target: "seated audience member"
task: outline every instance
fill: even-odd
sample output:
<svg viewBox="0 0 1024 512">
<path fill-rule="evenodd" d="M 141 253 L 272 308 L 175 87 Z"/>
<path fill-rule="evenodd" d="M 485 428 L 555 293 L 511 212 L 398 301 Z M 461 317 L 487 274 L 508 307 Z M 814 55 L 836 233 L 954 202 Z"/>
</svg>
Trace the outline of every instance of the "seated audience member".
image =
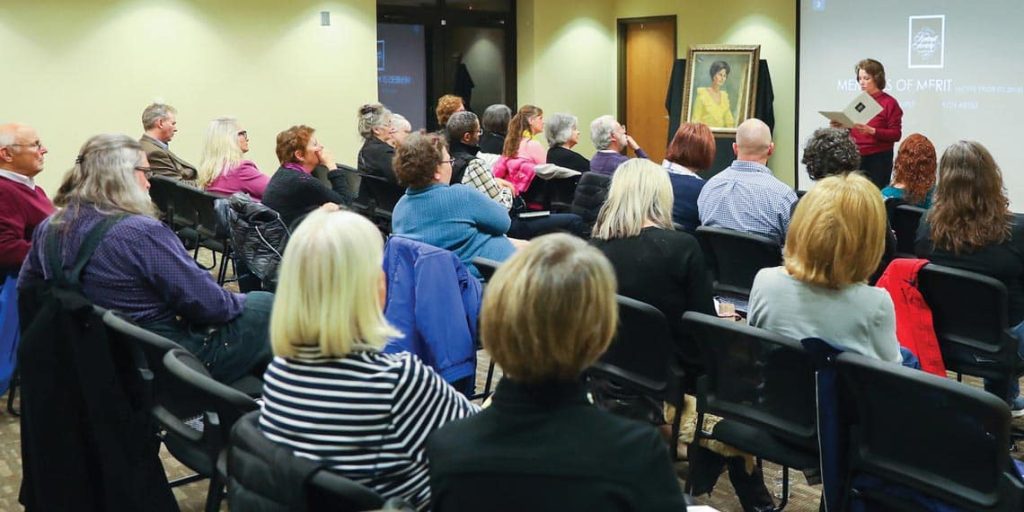
<svg viewBox="0 0 1024 512">
<path fill-rule="evenodd" d="M 546 161 L 555 165 L 585 173 L 590 170 L 590 162 L 584 157 L 571 149 L 578 144 L 580 133 L 578 126 L 578 121 L 576 117 L 565 113 L 556 113 L 544 121 L 544 133 L 550 147 L 547 152 Z"/>
<path fill-rule="evenodd" d="M 470 111 L 456 112 L 449 120 L 447 127 L 447 136 L 451 144 L 451 155 L 453 162 L 453 174 L 451 184 L 463 184 L 472 186 L 508 209 L 512 208 L 515 189 L 510 182 L 493 176 L 487 169 L 483 161 L 476 156 L 480 150 L 476 145 L 479 140 L 480 130 L 476 115 Z M 539 217 L 522 219 L 513 212 L 508 235 L 516 238 L 529 239 L 542 234 L 558 231 L 565 231 L 583 236 L 585 229 L 579 216 L 571 214 L 551 214 Z"/>
<path fill-rule="evenodd" d="M 524 105 L 509 122 L 508 130 L 501 155 L 509 159 L 516 158 L 526 159 L 535 165 L 546 164 L 546 151 L 543 146 L 535 137 L 543 131 L 544 124 L 543 111 L 540 107 L 529 105 Z"/>
<path fill-rule="evenodd" d="M 358 114 L 358 130 L 364 141 L 357 158 L 357 168 L 361 173 L 382 177 L 392 183 L 397 183 L 392 166 L 392 162 L 396 140 L 393 136 L 397 131 L 391 111 L 379 103 L 361 105 Z"/>
<path fill-rule="evenodd" d="M 692 235 L 674 230 L 671 214 L 673 207 L 673 191 L 667 173 L 661 171 L 656 164 L 644 159 L 633 159 L 621 165 L 613 177 L 608 197 L 599 213 L 592 234 L 592 243 L 608 257 L 617 275 L 618 293 L 647 303 L 659 309 L 667 318 L 675 339 L 682 342 L 685 338 L 681 317 L 685 311 L 695 311 L 715 315 L 711 286 L 700 246 Z M 691 350 L 688 355 L 696 359 L 696 353 Z"/>
<path fill-rule="evenodd" d="M 508 106 L 501 104 L 495 104 L 486 108 L 481 119 L 484 132 L 481 137 L 480 146 L 481 152 L 494 155 L 500 155 L 503 149 L 509 123 L 513 114 Z"/>
<path fill-rule="evenodd" d="M 817 181 L 829 176 L 843 174 L 860 169 L 861 157 L 856 145 L 850 136 L 848 130 L 836 128 L 827 127 L 816 129 L 806 143 L 801 161 L 806 166 L 807 174 L 811 180 Z"/>
<path fill-rule="evenodd" d="M 492 510 L 683 511 L 686 507 L 664 442 L 654 428 L 598 409 L 590 403 L 580 375 L 607 348 L 617 326 L 616 284 L 612 268 L 600 252 L 570 235 L 552 234 L 537 239 L 499 268 L 485 292 L 481 316 L 481 335 L 484 346 L 504 371 L 489 407 L 469 418 L 452 422 L 431 435 L 427 448 L 434 510 L 442 512 Z"/>
<path fill-rule="evenodd" d="M 403 115 L 396 113 L 392 113 L 392 131 L 390 139 L 390 144 L 395 147 L 403 142 L 408 135 L 410 135 L 412 131 L 411 123 Z"/>
<path fill-rule="evenodd" d="M 199 168 L 199 186 L 210 192 L 226 195 L 243 192 L 257 200 L 261 200 L 270 178 L 261 172 L 252 160 L 243 160 L 243 155 L 249 151 L 249 139 L 248 132 L 240 126 L 236 119 L 227 117 L 215 119 L 211 122 L 207 132 Z"/>
<path fill-rule="evenodd" d="M 594 120 L 590 127 L 592 141 L 597 151 L 590 161 L 590 171 L 611 176 L 620 164 L 630 158 L 623 153 L 627 147 L 633 149 L 638 158 L 648 159 L 647 155 L 632 137 L 627 134 L 625 129 L 612 115 L 605 115 Z"/>
<path fill-rule="evenodd" d="M 265 292 L 242 294 L 231 293 L 218 286 L 211 275 L 196 264 L 173 231 L 155 218 L 155 208 L 148 195 L 150 168 L 140 144 L 124 135 L 98 135 L 89 139 L 81 149 L 74 167 L 66 174 L 53 202 L 60 209 L 37 227 L 34 240 L 44 240 L 51 234 L 57 235 L 61 255 L 76 255 L 86 233 L 111 215 L 124 216 L 105 235 L 82 275 L 82 292 L 96 305 L 121 312 L 141 327 L 166 337 L 180 344 L 204 361 L 214 378 L 223 382 L 232 382 L 248 374 L 262 372 L 271 356 L 267 333 L 273 295 Z M 19 290 L 51 277 L 43 243 L 36 243 L 30 252 L 19 277 Z"/>
<path fill-rule="evenodd" d="M 449 118 L 455 113 L 465 110 L 463 99 L 457 95 L 447 94 L 439 98 L 435 111 L 439 129 L 443 131 Z"/>
<path fill-rule="evenodd" d="M 474 188 L 463 186 L 449 186 L 452 160 L 440 135 L 417 133 L 409 136 L 403 144 L 396 149 L 394 168 L 400 184 L 409 188 L 393 209 L 392 229 L 395 234 L 455 252 L 463 263 L 479 278 L 479 273 L 470 261 L 475 257 L 480 256 L 498 261 L 506 260 L 516 249 L 505 235 L 510 226 L 510 218 L 505 208 Z"/>
<path fill-rule="evenodd" d="M 796 339 L 817 337 L 864 356 L 895 363 L 903 361 L 896 335 L 894 304 L 886 290 L 867 285 L 866 280 L 877 268 L 884 250 L 887 214 L 882 200 L 872 182 L 858 172 L 821 179 L 797 204 L 784 248 L 784 266 L 762 269 L 755 278 L 750 295 L 748 324 Z"/>
<path fill-rule="evenodd" d="M 674 197 L 672 212 L 672 220 L 682 226 L 685 231 L 693 233 L 700 224 L 697 201 L 705 182 L 696 172 L 700 170 L 709 170 L 714 160 L 716 151 L 714 138 L 709 128 L 701 123 L 682 123 L 668 145 L 666 157 L 662 165 L 668 172 Z"/>
<path fill-rule="evenodd" d="M 184 180 L 195 180 L 198 176 L 197 169 L 170 151 L 169 144 L 177 131 L 176 122 L 177 111 L 170 105 L 155 103 L 146 107 L 142 115 L 142 121 L 145 132 L 139 141 L 147 155 L 154 175 Z"/>
<path fill-rule="evenodd" d="M 511 208 L 514 191 L 512 184 L 505 180 L 494 177 L 479 157 L 480 125 L 475 113 L 466 111 L 454 113 L 446 126 L 446 137 L 448 141 L 452 160 L 452 176 L 450 184 L 466 184 L 472 186 L 507 208 Z"/>
<path fill-rule="evenodd" d="M 907 137 L 899 146 L 899 150 L 893 167 L 893 182 L 882 190 L 882 195 L 887 198 L 899 199 L 908 204 L 926 209 L 931 207 L 933 194 L 937 176 L 936 171 L 937 166 L 936 151 L 934 146 L 928 138 L 918 133 L 914 133 Z"/>
<path fill-rule="evenodd" d="M 698 209 L 702 225 L 752 233 L 769 238 L 781 245 L 786 239 L 786 232 L 797 196 L 791 188 L 774 177 L 771 170 L 765 164 L 774 151 L 774 145 L 768 125 L 757 119 L 748 119 L 739 126 L 733 148 L 736 158 L 730 166 L 707 181 L 698 198 Z"/>
<path fill-rule="evenodd" d="M 279 213 L 286 224 L 292 227 L 296 220 L 325 203 L 347 204 L 348 200 L 347 178 L 342 171 L 337 169 L 332 153 L 318 142 L 314 134 L 315 130 L 309 126 L 297 125 L 277 134 L 276 153 L 281 166 L 271 178 L 264 192 L 263 203 Z M 326 172 L 332 186 L 328 187 L 311 173 L 319 167 Z"/>
<path fill-rule="evenodd" d="M 325 207 L 313 212 L 296 230 L 282 259 L 281 277 L 270 322 L 270 335 L 275 357 L 266 371 L 260 427 L 268 438 L 293 450 L 300 457 L 311 459 L 387 497 L 403 498 L 424 511 L 430 500 L 429 478 L 424 446 L 429 433 L 451 420 L 465 417 L 479 410 L 411 353 L 381 354 L 386 341 L 401 334 L 385 320 L 382 310 L 386 295 L 381 234 L 371 222 L 355 213 L 333 211 Z"/>
<path fill-rule="evenodd" d="M 53 210 L 53 206 L 42 187 L 33 180 L 43 169 L 47 148 L 41 144 L 37 131 L 28 125 L 13 124 L 0 125 L 0 211 L 0 287 L 3 287 L 5 276 L 17 274 L 30 249 L 34 230 Z"/>
<path fill-rule="evenodd" d="M 1024 356 L 1024 220 L 1010 211 L 1001 170 L 985 146 L 973 141 L 959 141 L 948 147 L 944 152 L 939 163 L 939 178 L 933 204 L 919 224 L 914 250 L 919 257 L 929 259 L 932 263 L 959 268 L 993 277 L 1005 284 L 1008 294 L 1008 319 L 1011 330 L 1020 344 L 1019 352 Z M 1007 393 L 1006 382 L 985 382 L 985 389 L 1009 401 L 1014 417 L 1024 416 L 1024 397 L 1020 396 L 1018 379 L 1011 379 Z"/>
</svg>

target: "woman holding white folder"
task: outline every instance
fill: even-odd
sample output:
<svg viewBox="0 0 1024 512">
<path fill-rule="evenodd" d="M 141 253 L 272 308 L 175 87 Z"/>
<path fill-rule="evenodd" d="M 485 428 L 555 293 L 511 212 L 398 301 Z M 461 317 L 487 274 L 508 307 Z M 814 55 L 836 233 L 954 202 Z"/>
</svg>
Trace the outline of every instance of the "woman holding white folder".
<svg viewBox="0 0 1024 512">
<path fill-rule="evenodd" d="M 872 96 L 882 107 L 882 111 L 865 124 L 856 124 L 851 128 L 850 133 L 862 157 L 861 168 L 879 189 L 886 187 L 890 182 L 893 167 L 894 145 L 902 137 L 902 120 L 903 112 L 896 99 L 882 91 L 886 84 L 884 67 L 879 61 L 872 59 L 863 59 L 855 67 L 860 88 Z M 839 127 L 834 121 L 831 126 Z"/>
</svg>

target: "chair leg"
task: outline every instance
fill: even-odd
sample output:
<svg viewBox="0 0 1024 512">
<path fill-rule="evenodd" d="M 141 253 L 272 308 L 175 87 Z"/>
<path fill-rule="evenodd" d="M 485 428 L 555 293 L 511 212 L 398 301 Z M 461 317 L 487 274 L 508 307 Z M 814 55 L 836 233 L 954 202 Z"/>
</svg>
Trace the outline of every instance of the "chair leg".
<svg viewBox="0 0 1024 512">
<path fill-rule="evenodd" d="M 216 470 L 211 477 L 205 507 L 205 512 L 218 512 L 224 495 L 224 483 L 222 478 Z"/>
<path fill-rule="evenodd" d="M 489 396 L 491 392 L 492 383 L 495 369 L 495 362 L 492 358 L 489 364 L 488 373 L 486 378 L 484 391 L 483 393 L 485 398 Z"/>
<path fill-rule="evenodd" d="M 16 367 L 10 381 L 7 400 L 7 409 L 10 414 L 14 416 L 20 416 L 20 411 L 14 408 L 14 402 L 18 387 L 20 383 L 20 372 Z"/>
<path fill-rule="evenodd" d="M 670 439 L 672 455 L 672 459 L 675 461 L 679 461 L 678 446 L 681 424 L 681 420 L 685 404 L 680 404 L 675 407 L 675 411 L 671 427 L 671 439 Z"/>
<path fill-rule="evenodd" d="M 169 486 L 172 488 L 193 483 L 202 480 L 206 478 L 206 477 L 197 473 L 187 476 L 176 479 L 169 482 Z"/>
<path fill-rule="evenodd" d="M 781 499 L 778 505 L 775 509 L 776 512 L 782 512 L 788 502 L 789 494 L 789 468 L 784 466 L 783 465 L 782 472 L 782 494 Z"/>
</svg>

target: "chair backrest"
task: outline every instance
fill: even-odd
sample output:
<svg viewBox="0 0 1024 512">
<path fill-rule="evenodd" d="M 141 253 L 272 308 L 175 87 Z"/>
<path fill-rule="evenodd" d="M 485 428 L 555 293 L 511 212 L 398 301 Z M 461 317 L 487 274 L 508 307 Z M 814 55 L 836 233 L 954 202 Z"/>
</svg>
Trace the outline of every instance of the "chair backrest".
<svg viewBox="0 0 1024 512">
<path fill-rule="evenodd" d="M 176 229 L 185 227 L 192 228 L 196 227 L 199 221 L 198 217 L 198 213 L 191 197 L 190 191 L 198 189 L 177 180 L 173 180 L 174 187 L 171 191 L 171 200 L 173 211 L 173 222 L 172 227 Z"/>
<path fill-rule="evenodd" d="M 835 367 L 841 381 L 840 406 L 843 410 L 856 412 L 850 439 L 850 476 L 866 474 L 913 489 L 921 493 L 967 510 L 1021 510 L 1024 505 L 1024 488 L 1008 454 L 1010 443 L 1010 413 L 1006 404 L 990 393 L 947 379 L 847 352 L 837 356 Z"/>
<path fill-rule="evenodd" d="M 228 236 L 225 221 L 221 220 L 216 208 L 216 200 L 225 199 L 225 196 L 207 192 L 189 185 L 181 183 L 179 185 L 190 206 L 190 211 L 195 211 L 196 219 L 196 228 L 202 238 L 215 239 L 224 239 Z"/>
<path fill-rule="evenodd" d="M 154 416 L 168 432 L 168 436 L 173 435 L 186 442 L 192 442 L 194 447 L 205 451 L 215 460 L 220 451 L 227 446 L 230 430 L 241 416 L 259 408 L 258 404 L 251 398 L 242 392 L 215 380 L 209 375 L 201 361 L 185 349 L 172 349 L 164 355 L 162 362 L 166 384 L 176 388 L 188 399 L 193 412 L 187 416 L 177 414 L 166 408 L 158 400 L 154 407 Z M 198 413 L 203 416 L 203 428 L 200 432 L 189 423 L 190 417 Z"/>
<path fill-rule="evenodd" d="M 775 267 L 782 264 L 782 253 L 780 245 L 767 238 L 758 235 L 716 227 L 700 226 L 696 228 L 696 236 L 703 250 L 708 267 L 712 271 L 715 293 L 744 297 L 748 297 L 755 277 L 758 271 L 764 268 Z"/>
<path fill-rule="evenodd" d="M 173 197 L 177 181 L 163 176 L 154 176 L 149 179 L 150 185 L 149 195 L 154 203 L 161 212 L 161 220 L 167 224 L 172 226 L 174 212 L 173 209 Z"/>
<path fill-rule="evenodd" d="M 592 226 L 596 220 L 600 208 L 605 203 L 610 186 L 611 177 L 593 172 L 589 172 L 582 175 L 575 189 L 570 212 L 579 215 L 588 226 Z"/>
<path fill-rule="evenodd" d="M 817 450 L 815 369 L 810 356 L 798 341 L 764 330 L 733 321 L 695 312 L 686 312 L 683 317 L 683 324 L 697 342 L 705 365 L 705 374 L 698 380 L 698 409 L 724 418 L 738 421 L 808 449 Z"/>
<path fill-rule="evenodd" d="M 671 381 L 670 365 L 676 361 L 676 350 L 668 322 L 660 310 L 646 303 L 617 294 L 619 322 L 616 334 L 608 348 L 598 361 L 589 369 L 588 373 L 608 379 L 620 385 L 649 396 L 662 397 L 666 401 L 674 402 L 679 398 L 667 396 L 676 392 Z"/>
<path fill-rule="evenodd" d="M 172 378 L 168 376 L 163 363 L 164 356 L 173 349 L 184 350 L 180 345 L 164 337 L 137 326 L 122 318 L 114 311 L 108 311 L 102 315 L 103 322 L 107 327 L 114 342 L 127 347 L 136 347 L 141 353 L 145 366 L 144 370 L 149 371 L 152 375 L 151 385 L 152 389 L 152 402 L 176 415 L 185 417 L 198 415 L 198 409 L 191 399 L 191 393 L 175 385 Z"/>
<path fill-rule="evenodd" d="M 1017 343 L 1010 333 L 1008 323 L 1008 297 L 1005 285 L 996 279 L 970 271 L 932 264 L 928 264 L 918 272 L 918 287 L 932 312 L 935 331 L 947 369 L 963 373 L 985 377 L 1005 377 L 1009 369 L 1017 366 Z"/>
<path fill-rule="evenodd" d="M 258 425 L 260 411 L 253 411 L 243 416 L 233 427 L 227 459 L 229 484 L 228 489 L 229 506 L 233 510 L 291 511 L 302 510 L 303 503 L 307 511 L 356 511 L 381 509 L 384 501 L 375 491 L 335 473 L 322 469 L 317 462 L 294 455 L 288 447 L 274 443 L 261 432 Z"/>
<path fill-rule="evenodd" d="M 473 258 L 471 262 L 477 269 L 483 278 L 484 283 L 490 281 L 497 269 L 502 263 L 488 258 L 478 256 Z"/>
<path fill-rule="evenodd" d="M 360 175 L 360 196 L 365 195 L 372 199 L 377 209 L 385 211 L 389 213 L 393 211 L 395 205 L 405 192 L 405 188 L 397 184 L 390 182 L 384 178 L 379 176 L 364 173 Z"/>
<path fill-rule="evenodd" d="M 890 223 L 896 235 L 897 243 L 897 253 L 901 255 L 912 255 L 915 253 L 914 248 L 914 244 L 918 227 L 923 216 L 926 212 L 925 209 L 911 205 L 905 204 L 897 204 L 892 211 L 892 215 L 890 219 Z"/>
</svg>

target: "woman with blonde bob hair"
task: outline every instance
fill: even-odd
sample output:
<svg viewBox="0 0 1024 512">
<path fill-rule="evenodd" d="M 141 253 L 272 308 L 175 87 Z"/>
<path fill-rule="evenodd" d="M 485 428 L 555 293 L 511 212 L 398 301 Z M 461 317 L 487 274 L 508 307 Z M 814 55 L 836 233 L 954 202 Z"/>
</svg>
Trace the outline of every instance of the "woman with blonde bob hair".
<svg viewBox="0 0 1024 512">
<path fill-rule="evenodd" d="M 607 502 L 629 510 L 681 510 L 685 508 L 664 442 L 654 428 L 602 411 L 589 402 L 580 375 L 609 345 L 617 325 L 616 283 L 612 268 L 600 252 L 571 235 L 555 234 L 538 237 L 499 268 L 486 288 L 481 315 L 482 343 L 506 374 L 497 386 L 491 406 L 473 417 L 451 423 L 432 435 L 428 446 L 434 511 L 461 511 L 493 509 L 497 497 L 503 510 L 607 509 Z M 543 477 L 559 484 L 535 487 L 539 461 L 543 464 Z M 581 464 L 581 453 L 588 462 Z"/>
<path fill-rule="evenodd" d="M 886 211 L 880 194 L 870 180 L 857 172 L 824 178 L 798 203 L 788 230 L 784 252 L 784 266 L 760 270 L 755 279 L 750 298 L 749 324 L 797 339 L 819 337 L 859 354 L 885 361 L 900 363 L 902 359 L 896 335 L 894 306 L 886 290 L 867 285 L 867 280 L 877 268 L 884 250 L 886 227 Z"/>
<path fill-rule="evenodd" d="M 385 278 L 382 270 L 383 240 L 377 228 L 362 216 L 327 205 L 311 213 L 294 232 L 283 257 L 275 307 L 271 317 L 270 335 L 275 358 L 266 371 L 260 427 L 268 438 L 292 449 L 297 455 L 317 461 L 387 497 L 399 497 L 424 510 L 430 499 L 424 447 L 427 436 L 446 422 L 472 414 L 478 409 L 410 353 L 384 354 L 379 351 L 389 339 L 401 335 L 384 319 Z"/>
<path fill-rule="evenodd" d="M 592 243 L 607 256 L 615 270 L 619 284 L 618 293 L 647 303 L 659 309 L 667 318 L 681 354 L 686 358 L 697 358 L 695 348 L 688 346 L 680 317 L 686 310 L 714 314 L 711 283 L 706 270 L 703 254 L 695 238 L 687 233 L 674 230 L 672 216 L 674 196 L 670 177 L 660 166 L 646 159 L 631 159 L 621 165 L 613 176 L 607 200 L 599 212 L 592 236 Z"/>
<path fill-rule="evenodd" d="M 124 135 L 108 134 L 91 137 L 81 148 L 74 167 L 67 173 L 53 202 L 61 209 L 37 227 L 32 248 L 20 274 L 19 290 L 51 277 L 43 243 L 50 234 L 56 235 L 62 255 L 76 255 L 88 233 L 103 222 L 114 223 L 103 236 L 81 278 L 82 292 L 96 305 L 121 312 L 138 325 L 181 344 L 205 363 L 215 379 L 230 383 L 250 374 L 262 372 L 271 356 L 266 327 L 274 295 L 266 292 L 232 293 L 220 287 L 209 273 L 198 267 L 173 231 L 155 218 L 155 209 L 148 195 L 150 170 L 148 159 L 138 142 Z"/>
</svg>

